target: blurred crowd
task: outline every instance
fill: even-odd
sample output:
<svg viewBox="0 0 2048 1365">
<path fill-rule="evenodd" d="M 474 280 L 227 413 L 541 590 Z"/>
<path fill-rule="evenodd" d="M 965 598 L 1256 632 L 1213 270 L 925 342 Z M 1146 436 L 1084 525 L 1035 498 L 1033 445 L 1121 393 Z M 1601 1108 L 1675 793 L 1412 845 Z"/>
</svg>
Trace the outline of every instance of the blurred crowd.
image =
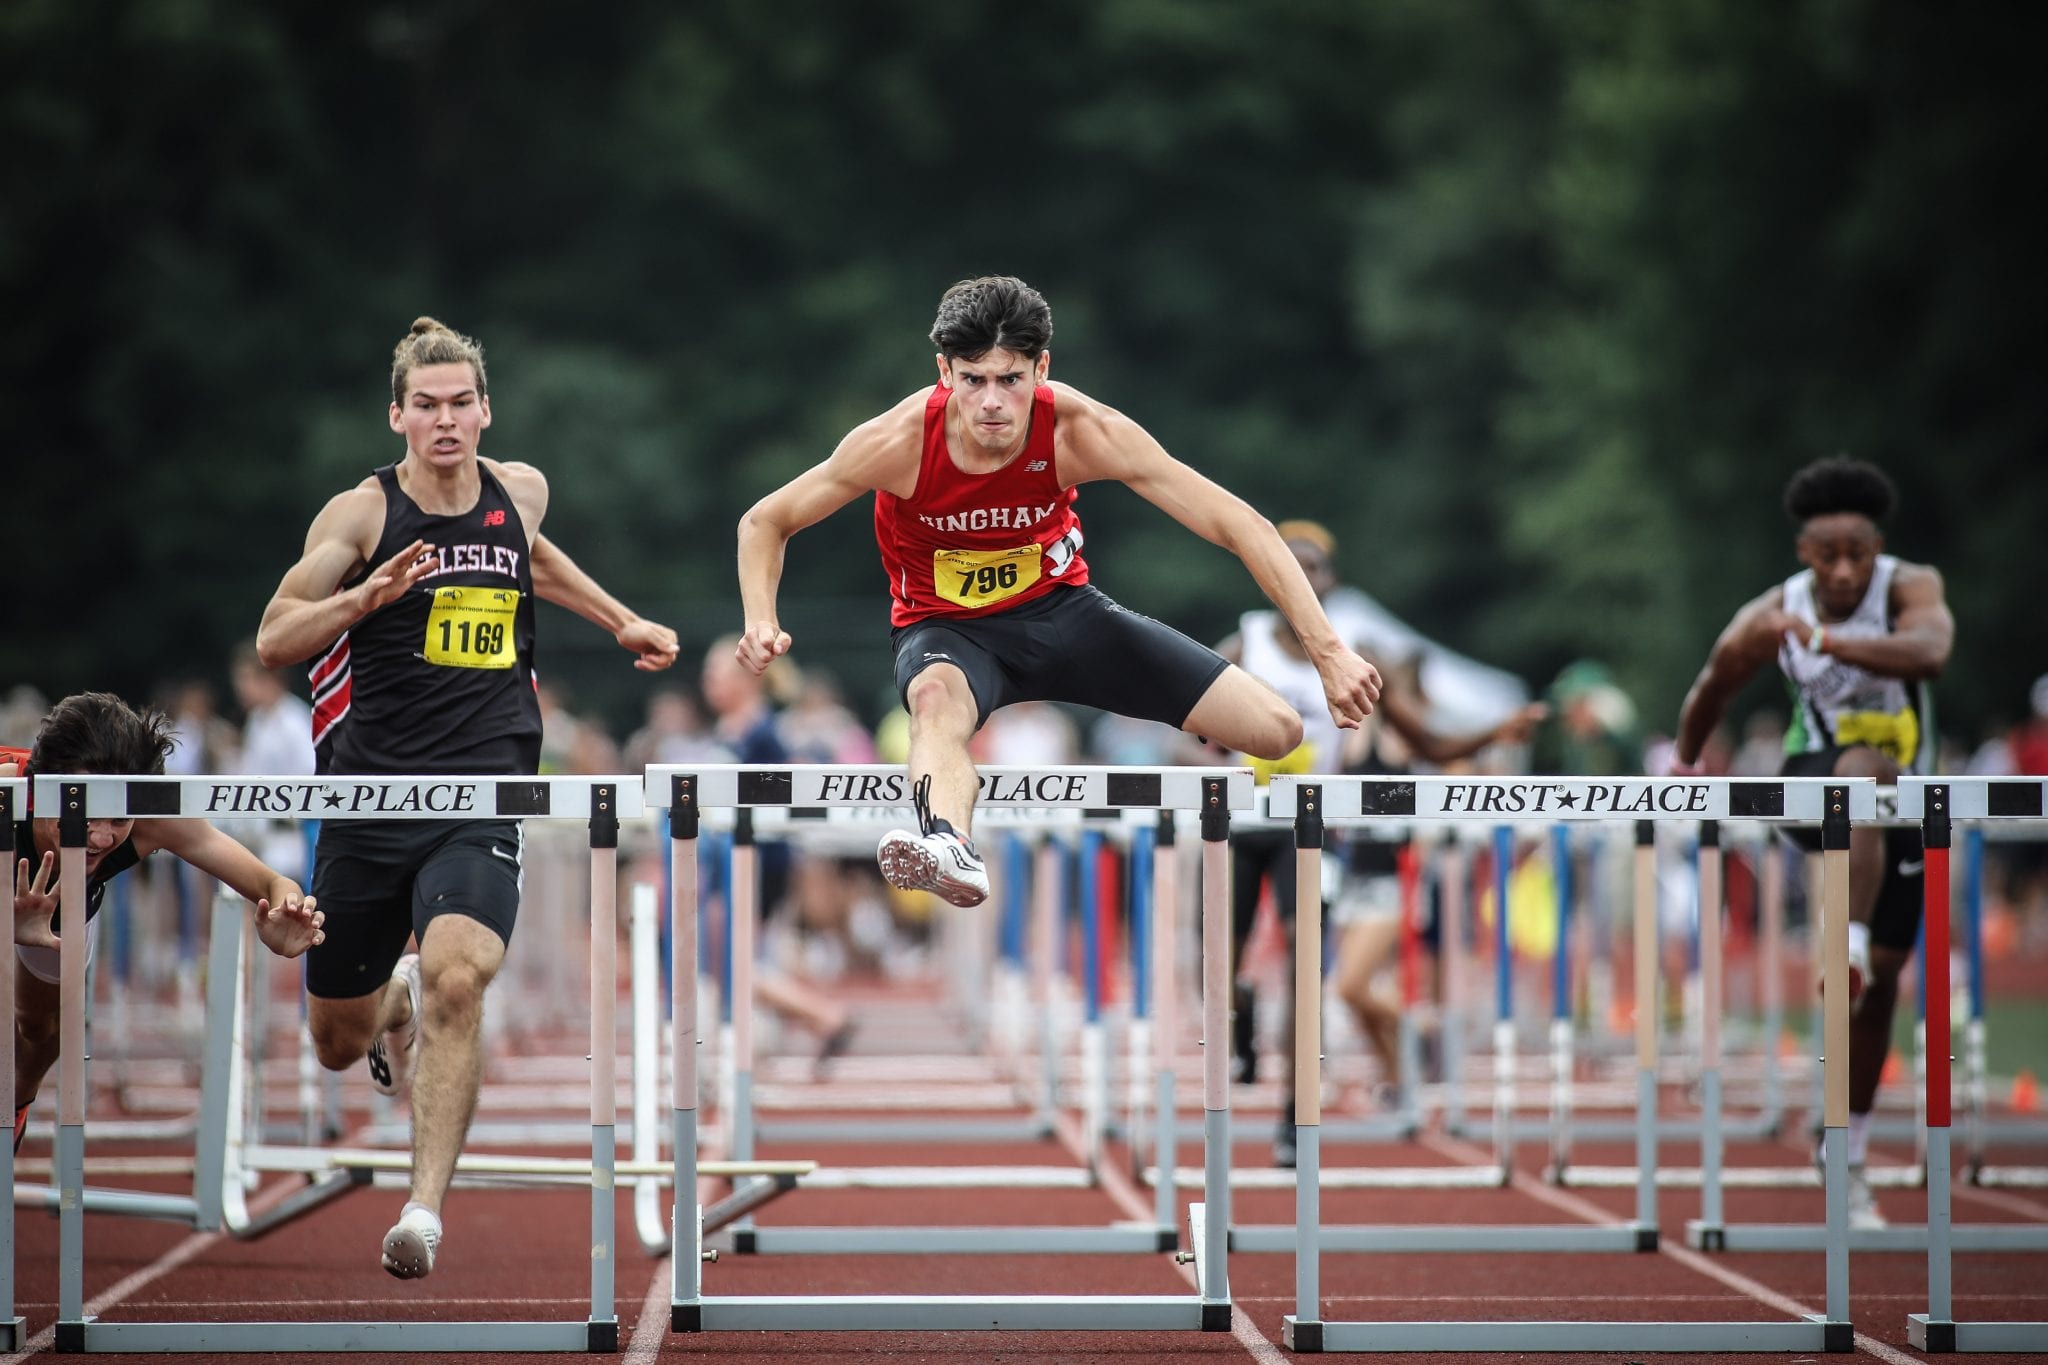
<svg viewBox="0 0 2048 1365">
<path fill-rule="evenodd" d="M 543 773 L 596 774 L 632 771 L 657 763 L 730 762 L 896 763 L 905 759 L 909 717 L 893 705 L 870 723 L 850 705 L 837 678 L 784 658 L 758 680 L 733 663 L 730 640 L 708 645 L 693 685 L 662 684 L 649 694 L 642 723 L 622 736 L 550 683 L 542 683 Z M 795 849 L 787 877 L 774 879 L 766 917 L 786 965 L 806 975 L 894 974 L 915 960 L 922 947 L 929 907 L 882 884 L 870 858 L 810 857 Z M 226 694 L 209 679 L 181 679 L 150 699 L 176 722 L 177 747 L 167 766 L 173 773 L 311 774 L 310 712 L 287 676 L 264 669 L 246 646 L 228 660 Z M 1549 712 L 1524 743 L 1497 743 L 1445 769 L 1483 773 L 1603 776 L 1667 773 L 1671 764 L 1672 738 L 1645 723 L 1635 703 L 1600 662 L 1582 659 L 1562 669 L 1540 695 Z M 1007 706 L 992 717 L 973 743 L 977 762 L 1014 765 L 1106 764 L 1161 765 L 1203 760 L 1172 727 L 1044 702 Z M 2048 675 L 2033 684 L 2023 721 L 1996 726 L 1970 746 L 1945 736 L 1936 770 L 1977 775 L 2048 774 Z M 1991 913 L 2009 916 L 2018 943 L 2048 948 L 2048 843 L 1994 843 L 1986 857 Z M 1713 735 L 1699 766 L 1704 775 L 1771 776 L 1781 767 L 1785 718 L 1766 707 Z M 256 822 L 227 827 L 283 871 L 302 876 L 308 859 L 304 833 L 290 822 Z M 0 697 L 0 740 L 27 745 L 51 699 L 23 684 Z M 1425 772 L 1432 766 L 1401 752 L 1398 734 L 1380 737 L 1380 751 Z M 1430 675 L 1413 653 L 1398 665 L 1413 683 Z"/>
</svg>

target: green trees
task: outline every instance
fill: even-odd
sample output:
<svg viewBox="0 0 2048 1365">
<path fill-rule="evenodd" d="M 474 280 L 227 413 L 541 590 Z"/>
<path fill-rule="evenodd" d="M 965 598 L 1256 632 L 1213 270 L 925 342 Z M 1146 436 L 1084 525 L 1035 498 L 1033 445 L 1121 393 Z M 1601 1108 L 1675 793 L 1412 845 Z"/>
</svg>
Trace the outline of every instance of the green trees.
<svg viewBox="0 0 2048 1365">
<path fill-rule="evenodd" d="M 1269 514 L 1329 521 L 1346 574 L 1448 642 L 1542 680 L 1581 653 L 1606 658 L 1660 725 L 1733 606 L 1794 566 L 1776 493 L 1799 463 L 1844 448 L 1884 463 L 1907 495 L 1893 546 L 1946 569 L 1962 629 L 1944 711 L 1962 734 L 2011 707 L 2048 661 L 2048 628 L 2028 601 L 2047 512 L 2039 212 L 2027 194 L 2045 111 L 2025 63 L 2042 22 L 2023 7 L 1943 12 L 1873 0 L 1468 3 L 1050 3 L 1009 19 L 907 6 L 611 5 L 601 17 L 441 3 L 306 11 L 225 0 L 123 6 L 17 3 L 0 12 L 0 421 L 17 554 L 0 681 L 145 692 L 170 675 L 211 672 L 255 620 L 318 503 L 395 450 L 383 420 L 385 354 L 414 314 L 433 313 L 485 340 L 498 418 L 485 448 L 550 471 L 555 537 L 611 586 L 702 642 L 736 626 L 730 528 L 751 499 L 825 453 L 846 428 L 931 377 L 924 333 L 939 290 L 959 276 L 1005 270 L 1033 280 L 1055 305 L 1054 374 L 1103 395 Z M 1239 569 L 1118 489 L 1083 494 L 1099 574 L 1129 603 L 1214 639 L 1256 595 Z M 886 625 L 865 515 L 853 509 L 807 533 L 792 555 L 787 600 L 804 658 L 838 667 L 861 703 L 885 683 Z M 552 623 L 542 667 L 625 724 L 644 685 L 591 630 Z"/>
</svg>

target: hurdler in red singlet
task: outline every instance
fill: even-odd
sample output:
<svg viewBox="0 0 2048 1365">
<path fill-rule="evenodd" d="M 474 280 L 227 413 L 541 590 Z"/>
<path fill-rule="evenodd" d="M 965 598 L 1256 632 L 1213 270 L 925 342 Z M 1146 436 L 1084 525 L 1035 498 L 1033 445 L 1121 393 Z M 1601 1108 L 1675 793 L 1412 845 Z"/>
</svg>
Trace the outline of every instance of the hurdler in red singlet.
<svg viewBox="0 0 2048 1365">
<path fill-rule="evenodd" d="M 1062 486 L 1054 449 L 1057 416 L 1055 390 L 1047 384 L 1035 386 L 1026 445 L 1016 457 L 992 473 L 972 474 L 960 469 L 947 448 L 946 413 L 953 390 L 937 383 L 927 399 L 917 489 L 908 499 L 878 489 L 875 496 L 875 532 L 892 593 L 891 624 L 898 628 L 932 616 L 964 617 L 1020 606 L 1061 586 L 1078 587 L 1089 581 L 1080 522 L 1074 507 L 1079 489 Z"/>
<path fill-rule="evenodd" d="M 1133 421 L 1068 386 L 1049 384 L 1051 317 L 1043 296 L 1012 277 L 965 280 L 946 292 L 932 332 L 940 381 L 849 432 L 830 458 L 763 498 L 741 519 L 738 559 L 746 626 L 736 656 L 756 673 L 790 647 L 775 605 L 788 538 L 868 492 L 875 494 L 875 531 L 889 583 L 896 683 L 911 718 L 909 764 L 920 829 L 890 832 L 877 851 L 883 874 L 897 888 L 928 890 L 959 906 L 979 904 L 989 890 L 985 869 L 967 837 L 979 782 L 967 746 L 975 730 L 1000 706 L 1029 700 L 1078 704 L 1198 732 L 1239 751 L 1277 758 L 1300 743 L 1300 717 L 1273 690 L 1175 629 L 1118 606 L 1090 582 L 1075 505 L 1077 486 L 1092 480 L 1120 481 L 1204 539 L 1234 552 L 1298 631 L 1339 724 L 1356 725 L 1379 695 L 1378 674 L 1336 637 L 1293 557 L 1267 520 L 1241 500 L 1173 458 Z"/>
</svg>

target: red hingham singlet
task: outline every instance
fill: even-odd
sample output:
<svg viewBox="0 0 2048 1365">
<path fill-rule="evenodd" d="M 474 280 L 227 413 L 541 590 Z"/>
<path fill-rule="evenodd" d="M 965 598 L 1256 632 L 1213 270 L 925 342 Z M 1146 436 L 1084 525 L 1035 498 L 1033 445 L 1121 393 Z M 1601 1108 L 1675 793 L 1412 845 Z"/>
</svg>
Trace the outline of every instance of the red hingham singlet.
<svg viewBox="0 0 2048 1365">
<path fill-rule="evenodd" d="M 920 470 L 914 492 L 908 499 L 877 490 L 874 529 L 892 594 L 891 625 L 899 627 L 933 616 L 969 617 L 1005 610 L 1040 597 L 1060 586 L 1080 586 L 1089 582 L 1073 488 L 1062 488 L 1054 460 L 1055 392 L 1047 385 L 1035 387 L 1026 447 L 1001 468 L 983 475 L 961 471 L 947 450 L 945 418 L 952 391 L 936 384 L 926 406 Z"/>
</svg>

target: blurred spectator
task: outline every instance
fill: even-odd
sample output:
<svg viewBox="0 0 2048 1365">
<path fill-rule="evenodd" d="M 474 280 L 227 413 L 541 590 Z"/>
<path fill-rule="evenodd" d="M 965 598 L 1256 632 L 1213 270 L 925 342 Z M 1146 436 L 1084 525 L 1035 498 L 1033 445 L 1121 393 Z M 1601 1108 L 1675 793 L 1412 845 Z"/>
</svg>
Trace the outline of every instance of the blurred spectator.
<svg viewBox="0 0 2048 1365">
<path fill-rule="evenodd" d="M 740 663 L 736 655 L 737 635 L 716 640 L 706 653 L 701 678 L 702 693 L 713 717 L 712 733 L 735 763 L 768 765 L 792 761 L 777 729 L 777 716 L 768 703 L 765 678 Z M 796 1020 L 820 1038 L 819 1062 L 821 1066 L 847 1047 L 855 1024 L 845 1006 L 814 986 L 761 963 L 756 973 L 755 998 L 780 1016 Z M 758 854 L 760 921 L 765 939 L 772 921 L 788 900 L 791 882 L 791 850 L 784 840 L 760 840 L 756 845 Z"/>
<path fill-rule="evenodd" d="M 1581 660 L 1564 667 L 1550 688 L 1551 719 L 1536 730 L 1529 767 L 1534 774 L 1588 777 L 1638 775 L 1643 772 L 1644 749 L 1635 705 L 1613 680 L 1608 668 L 1596 661 Z"/>
<path fill-rule="evenodd" d="M 1181 732 L 1165 724 L 1104 712 L 1089 731 L 1088 748 L 1092 761 L 1111 765 L 1156 766 L 1177 762 L 1183 751 Z"/>
<path fill-rule="evenodd" d="M 1030 700 L 1007 705 L 991 715 L 974 742 L 977 762 L 1001 766 L 1058 766 L 1078 762 L 1080 737 L 1077 726 L 1063 707 L 1048 701 Z"/>
<path fill-rule="evenodd" d="M 622 755 L 626 771 L 639 771 L 653 764 L 681 764 L 723 761 L 721 748 L 707 730 L 701 709 L 689 694 L 677 688 L 662 688 L 649 695 L 645 723 L 628 738 Z"/>
<path fill-rule="evenodd" d="M 779 717 L 779 730 L 793 762 L 856 764 L 877 762 L 874 742 L 863 725 L 843 701 L 836 679 L 822 669 L 806 668 L 799 675 L 795 696 Z"/>
<path fill-rule="evenodd" d="M 2048 673 L 2035 680 L 2030 691 L 2030 713 L 2027 719 L 2012 731 L 2007 740 L 2012 773 L 2020 775 L 2048 775 Z"/>
<path fill-rule="evenodd" d="M 231 681 L 237 701 L 244 713 L 239 772 L 262 776 L 307 776 L 315 773 L 311 710 L 307 703 L 289 692 L 281 674 L 264 666 L 260 660 L 253 639 L 237 646 L 231 658 Z M 269 865 L 287 877 L 304 880 L 309 869 L 308 847 L 309 833 L 296 820 L 249 821 L 247 829 L 229 829 Z"/>
<path fill-rule="evenodd" d="M 218 713 L 213 685 L 195 678 L 175 685 L 162 708 L 172 717 L 174 747 L 165 764 L 166 774 L 182 776 L 236 772 L 238 768 L 238 736 L 233 726 Z"/>
<path fill-rule="evenodd" d="M 1777 776 L 1782 766 L 1784 753 L 1784 719 L 1775 711 L 1763 709 L 1752 713 L 1745 722 L 1742 741 L 1729 762 L 1728 770 L 1731 775 L 1745 777 Z"/>
</svg>

